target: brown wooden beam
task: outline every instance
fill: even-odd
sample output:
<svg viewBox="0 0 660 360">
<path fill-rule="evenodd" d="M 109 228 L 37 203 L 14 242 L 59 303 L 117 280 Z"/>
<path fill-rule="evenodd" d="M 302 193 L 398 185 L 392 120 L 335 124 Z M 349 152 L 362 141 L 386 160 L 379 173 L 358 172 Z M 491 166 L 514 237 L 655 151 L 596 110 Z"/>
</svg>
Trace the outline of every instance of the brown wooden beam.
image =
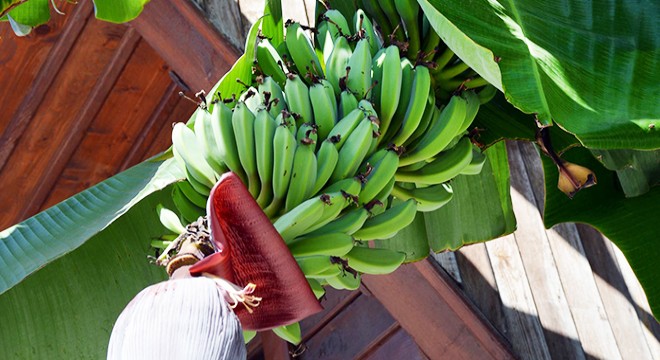
<svg viewBox="0 0 660 360">
<path fill-rule="evenodd" d="M 290 359 L 288 343 L 279 337 L 271 331 L 265 331 L 260 333 L 263 350 L 264 360 L 288 360 Z"/>
<path fill-rule="evenodd" d="M 167 63 L 192 91 L 203 89 L 208 90 L 229 70 L 240 54 L 225 38 L 216 31 L 199 10 L 191 1 L 153 0 L 145 8 L 142 14 L 135 20 L 130 23 Z"/>
<path fill-rule="evenodd" d="M 363 283 L 401 325 L 414 339 L 418 346 L 432 359 L 515 359 L 509 347 L 496 331 L 464 296 L 448 276 L 441 273 L 428 259 L 417 263 L 405 265 L 390 275 L 363 276 Z"/>
</svg>

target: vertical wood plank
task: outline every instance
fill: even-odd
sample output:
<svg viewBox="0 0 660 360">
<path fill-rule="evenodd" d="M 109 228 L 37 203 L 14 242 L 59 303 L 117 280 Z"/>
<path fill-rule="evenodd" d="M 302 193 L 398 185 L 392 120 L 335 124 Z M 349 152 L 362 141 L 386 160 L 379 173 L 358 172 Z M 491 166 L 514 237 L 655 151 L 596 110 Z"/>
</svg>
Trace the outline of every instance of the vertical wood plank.
<svg viewBox="0 0 660 360">
<path fill-rule="evenodd" d="M 545 341 L 552 357 L 558 359 L 584 359 L 584 352 L 579 342 L 576 328 L 562 286 L 553 254 L 548 241 L 542 220 L 538 212 L 535 198 L 532 188 L 525 171 L 524 164 L 517 146 L 511 143 L 508 148 L 512 190 L 511 195 L 518 227 L 514 235 L 534 300 L 534 304 L 540 321 L 543 327 Z M 591 276 L 590 272 L 578 276 Z"/>
<path fill-rule="evenodd" d="M 490 259 L 504 309 L 504 314 L 507 324 L 507 336 L 517 356 L 524 359 L 552 359 L 545 338 L 542 326 L 539 320 L 537 311 L 522 260 L 518 251 L 514 235 L 509 235 L 486 243 Z"/>
<path fill-rule="evenodd" d="M 431 253 L 432 258 L 458 283 L 462 283 L 460 271 L 457 261 L 456 257 L 455 252 L 447 251 L 448 252 L 436 253 Z"/>
</svg>

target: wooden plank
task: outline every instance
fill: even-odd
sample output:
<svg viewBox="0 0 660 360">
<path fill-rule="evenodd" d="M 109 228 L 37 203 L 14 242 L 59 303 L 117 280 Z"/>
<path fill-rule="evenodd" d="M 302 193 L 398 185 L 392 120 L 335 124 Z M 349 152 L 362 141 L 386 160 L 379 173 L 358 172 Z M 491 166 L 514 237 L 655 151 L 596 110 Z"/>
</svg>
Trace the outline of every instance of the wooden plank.
<svg viewBox="0 0 660 360">
<path fill-rule="evenodd" d="M 301 330 L 303 337 L 303 341 L 306 341 L 313 336 L 339 313 L 348 306 L 361 294 L 360 291 L 356 291 L 338 290 L 328 286 L 326 288 L 326 294 L 322 299 L 321 304 L 324 309 L 320 312 L 309 317 L 301 321 Z"/>
<path fill-rule="evenodd" d="M 462 283 L 460 271 L 456 258 L 455 252 L 451 251 L 447 251 L 440 253 L 431 253 L 431 257 L 458 283 Z"/>
<path fill-rule="evenodd" d="M 70 21 L 73 17 L 74 6 L 73 2 L 65 2 L 62 7 L 62 11 L 67 12 L 68 16 L 54 15 L 48 23 L 34 29 L 30 35 L 21 37 L 15 35 L 7 22 L 0 26 L 0 74 L 0 84 L 4 84 L 0 90 L 0 108 L 3 112 L 0 116 L 0 134 L 2 134 L 12 118 L 12 114 L 17 110 L 23 99 L 22 95 L 28 93 L 42 66 L 47 59 L 51 50 L 60 38 L 64 27 L 69 25 Z"/>
<path fill-rule="evenodd" d="M 61 72 L 61 68 L 65 61 L 92 13 L 92 5 L 87 1 L 74 9 L 69 21 L 59 37 L 57 42 L 48 53 L 48 57 L 41 67 L 35 79 L 31 84 L 29 90 L 23 98 L 21 103 L 3 132 L 0 141 L 0 172 L 4 169 L 8 162 L 11 155 L 27 128 L 29 123 L 38 112 L 40 105 L 52 87 L 53 82 L 58 78 Z M 1 225 L 9 225 L 0 221 L 0 228 L 5 228 Z M 13 92 L 8 96 L 17 96 Z"/>
<path fill-rule="evenodd" d="M 412 264 L 404 265 L 392 274 L 375 276 L 364 275 L 363 283 L 412 337 L 425 354 L 431 358 L 486 359 L 509 359 L 514 357 L 500 336 L 480 315 L 456 287 L 447 275 L 438 271 L 428 259 Z"/>
<path fill-rule="evenodd" d="M 396 359 L 419 360 L 426 360 L 427 358 L 415 343 L 411 336 L 404 330 L 399 327 L 379 344 L 371 352 L 359 358 L 365 360 L 387 360 Z"/>
<path fill-rule="evenodd" d="M 544 335 L 549 351 L 553 358 L 564 359 L 584 359 L 584 352 L 578 340 L 578 335 L 562 285 L 541 217 L 537 209 L 537 205 L 532 186 L 527 177 L 525 165 L 515 144 L 511 144 L 508 148 L 512 190 L 511 195 L 518 226 L 514 236 L 529 284 L 538 316 L 543 329 Z M 590 272 L 582 275 L 590 277 Z"/>
<path fill-rule="evenodd" d="M 71 128 L 78 128 L 77 122 L 91 119 L 80 119 L 76 116 L 90 99 L 88 95 L 92 93 L 97 85 L 101 85 L 105 79 L 103 75 L 121 42 L 126 26 L 90 20 L 61 68 L 57 72 L 55 79 L 38 107 L 16 115 L 21 118 L 29 116 L 32 120 L 16 144 L 16 149 L 22 149 L 8 159 L 4 168 L 9 170 L 0 172 L 0 184 L 5 188 L 15 189 L 10 193 L 0 194 L 0 201 L 11 204 L 5 210 L 7 215 L 0 219 L 0 228 L 16 223 L 37 212 L 50 186 L 68 160 L 65 155 L 70 154 L 79 144 L 68 140 L 80 135 L 71 132 Z M 46 175 L 50 179 L 50 183 L 44 183 Z M 24 199 L 20 203 L 13 200 L 17 198 Z M 26 104 L 30 102 L 26 97 Z"/>
<path fill-rule="evenodd" d="M 644 292 L 632 269 L 621 251 L 614 245 L 613 250 L 617 262 L 630 292 L 633 303 L 638 315 L 644 336 L 651 352 L 654 356 L 654 359 L 660 359 L 660 324 L 652 315 L 648 301 Z"/>
<path fill-rule="evenodd" d="M 502 304 L 485 243 L 476 243 L 462 248 L 456 252 L 456 257 L 462 279 L 461 287 L 469 298 L 484 315 L 495 328 L 502 334 L 507 334 L 506 322 L 504 316 Z"/>
<path fill-rule="evenodd" d="M 131 24 L 193 91 L 201 89 L 209 90 L 230 68 L 238 57 L 240 53 L 210 25 L 197 8 L 191 1 L 178 1 L 154 0 L 147 4 L 142 14 L 135 20 Z M 183 41 L 175 41 L 171 39 L 186 39 Z"/>
<path fill-rule="evenodd" d="M 377 338 L 391 327 L 395 322 L 386 309 L 373 297 L 361 295 L 328 323 L 317 333 L 305 342 L 307 349 L 299 358 L 303 360 L 308 359 L 318 360 L 325 359 L 353 359 L 357 355 L 361 353 Z"/>
<path fill-rule="evenodd" d="M 280 338 L 274 333 L 271 331 L 266 331 L 261 333 L 261 340 L 263 349 L 264 359 L 267 360 L 288 360 L 292 357 L 289 356 L 289 347 L 288 343 Z"/>
<path fill-rule="evenodd" d="M 518 251 L 515 236 L 512 234 L 486 243 L 487 248 L 495 277 L 504 308 L 504 314 L 507 324 L 507 337 L 510 341 L 516 355 L 523 359 L 550 359 L 551 357 L 545 338 L 542 325 L 539 320 L 537 311 L 521 257 Z"/>
<path fill-rule="evenodd" d="M 637 313 L 630 293 L 617 263 L 611 242 L 603 237 L 598 231 L 586 225 L 576 225 L 585 253 L 594 272 L 597 286 L 613 333 L 621 355 L 623 359 L 651 360 L 653 357 L 646 339 L 640 322 L 636 320 Z"/>
<path fill-rule="evenodd" d="M 105 100 L 95 100 L 93 95 L 90 101 L 98 101 L 102 106 L 96 116 L 85 108 L 79 115 L 79 122 L 93 120 L 86 131 L 80 127 L 74 134 L 85 134 L 63 173 L 62 179 L 53 189 L 43 207 L 48 207 L 84 189 L 117 173 L 130 150 L 136 143 L 150 115 L 158 105 L 171 82 L 165 64 L 149 46 L 146 42 L 140 42 L 134 52 L 129 48 L 118 47 L 117 54 L 124 52 L 126 66 L 111 87 L 112 91 Z M 139 39 L 132 28 L 126 34 L 132 33 Z"/>
</svg>

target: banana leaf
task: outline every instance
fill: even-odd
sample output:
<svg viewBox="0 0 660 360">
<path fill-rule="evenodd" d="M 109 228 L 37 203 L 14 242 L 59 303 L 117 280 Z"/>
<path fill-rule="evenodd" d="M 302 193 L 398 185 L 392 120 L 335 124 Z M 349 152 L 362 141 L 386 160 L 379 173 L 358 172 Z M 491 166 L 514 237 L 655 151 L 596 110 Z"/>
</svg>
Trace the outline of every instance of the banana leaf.
<svg viewBox="0 0 660 360">
<path fill-rule="evenodd" d="M 27 0 L 0 0 L 0 17 L 5 17 L 8 12 L 20 4 L 26 1 Z"/>
<path fill-rule="evenodd" d="M 282 9 L 281 0 L 266 0 L 264 12 L 264 16 L 262 26 L 262 35 L 268 38 L 275 47 L 284 41 L 284 25 L 282 15 Z"/>
<path fill-rule="evenodd" d="M 185 177 L 173 159 L 163 160 L 151 160 L 142 163 L 102 182 L 14 226 L 0 232 L 0 294 L 5 292 L 39 269 L 79 247 L 89 239 L 112 223 L 150 194 L 161 189 L 174 182 Z"/>
<path fill-rule="evenodd" d="M 149 241 L 167 232 L 158 220 L 155 209 L 158 203 L 170 204 L 170 192 L 168 187 L 149 196 L 104 230 L 94 236 L 81 247 L 42 268 L 19 284 L 0 296 L 0 307 L 2 311 L 2 325 L 0 329 L 0 346 L 3 359 L 104 359 L 113 324 L 126 304 L 141 290 L 151 284 L 164 280 L 166 275 L 163 269 L 149 263 L 146 255 L 154 255 Z M 41 249 L 29 249 L 27 256 L 38 258 Z M 77 224 L 84 227 L 84 222 L 77 219 Z M 58 231 L 58 227 L 50 226 L 51 231 Z M 59 241 L 67 241 L 62 236 Z"/>
<path fill-rule="evenodd" d="M 572 200 L 568 198 L 557 189 L 558 174 L 556 166 L 545 156 L 542 157 L 546 180 L 544 221 L 547 228 L 562 222 L 577 222 L 589 224 L 601 232 L 619 247 L 632 267 L 645 292 L 655 318 L 660 318 L 660 280 L 658 276 L 658 259 L 660 259 L 660 241 L 658 241 L 658 230 L 657 221 L 660 217 L 660 186 L 653 186 L 645 195 L 627 199 L 618 184 L 616 172 L 607 169 L 593 157 L 589 151 L 583 148 L 573 148 L 564 153 L 565 160 L 585 166 L 594 171 L 598 180 L 598 185 L 579 191 Z"/>
<path fill-rule="evenodd" d="M 150 0 L 94 0 L 94 5 L 96 18 L 102 20 L 115 23 L 124 23 L 134 19 L 142 12 L 144 7 Z"/>
<path fill-rule="evenodd" d="M 12 20 L 19 24 L 30 27 L 34 27 L 47 22 L 50 20 L 50 10 L 49 8 L 50 0 L 30 0 L 30 1 L 23 3 L 12 9 L 8 13 Z"/>
<path fill-rule="evenodd" d="M 609 2 L 586 2 L 578 0 L 553 0 L 471 1 L 467 11 L 465 0 L 418 0 L 433 27 L 443 39 L 451 39 L 448 45 L 460 57 L 491 83 L 496 64 L 501 75 L 501 88 L 510 102 L 525 113 L 534 113 L 542 124 L 550 124 L 554 121 L 567 131 L 575 135 L 586 147 L 602 149 L 660 149 L 660 133 L 658 125 L 660 82 L 657 77 L 660 60 L 660 32 L 656 15 L 660 12 L 660 3 L 639 1 Z M 483 52 L 480 48 L 488 49 L 497 57 L 498 61 Z"/>
</svg>

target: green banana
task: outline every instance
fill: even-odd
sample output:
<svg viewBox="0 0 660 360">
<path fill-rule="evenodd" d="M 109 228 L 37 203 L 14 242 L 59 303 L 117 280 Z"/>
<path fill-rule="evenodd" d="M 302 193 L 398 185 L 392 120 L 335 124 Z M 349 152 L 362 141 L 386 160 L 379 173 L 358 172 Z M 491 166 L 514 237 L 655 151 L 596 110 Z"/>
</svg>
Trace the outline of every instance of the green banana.
<svg viewBox="0 0 660 360">
<path fill-rule="evenodd" d="M 346 38 L 344 37 L 338 37 L 334 42 L 334 46 L 326 61 L 326 78 L 332 86 L 336 96 L 342 92 L 341 83 L 341 79 L 346 76 L 346 67 L 348 66 L 348 62 L 351 57 L 353 52 Z"/>
<path fill-rule="evenodd" d="M 377 28 L 379 28 L 382 35 L 383 33 L 383 37 L 392 33 L 393 28 L 388 19 L 386 15 L 381 8 L 378 0 L 361 0 L 362 6 L 373 18 L 377 24 Z"/>
<path fill-rule="evenodd" d="M 362 99 L 366 96 L 372 85 L 371 70 L 372 59 L 369 41 L 366 39 L 360 39 L 357 44 L 349 60 L 347 69 L 349 69 L 346 82 L 348 89 L 355 94 L 358 99 Z"/>
<path fill-rule="evenodd" d="M 245 103 L 246 107 L 254 114 L 260 109 L 266 108 L 266 105 L 260 93 L 257 89 L 253 87 L 249 87 L 246 91 L 244 91 L 238 99 L 239 103 L 241 102 Z"/>
<path fill-rule="evenodd" d="M 289 73 L 284 87 L 284 91 L 289 109 L 290 113 L 299 115 L 295 119 L 296 124 L 298 127 L 302 124 L 308 122 L 313 122 L 313 112 L 310 101 L 308 87 L 297 74 Z"/>
<path fill-rule="evenodd" d="M 378 109 L 381 133 L 384 134 L 388 131 L 390 124 L 399 104 L 402 90 L 402 69 L 398 46 L 390 46 L 385 49 L 385 55 L 382 62 L 382 76 L 380 82 L 380 90 L 379 99 L 386 99 L 376 104 L 376 108 Z"/>
<path fill-rule="evenodd" d="M 268 77 L 258 77 L 257 80 L 259 82 L 258 89 L 261 96 L 267 104 L 266 103 L 266 108 L 273 118 L 277 117 L 281 112 L 287 108 L 287 106 L 281 86 L 271 77 L 267 76 Z"/>
<path fill-rule="evenodd" d="M 368 219 L 364 224 L 362 228 L 353 234 L 354 238 L 358 240 L 368 240 L 387 239 L 392 237 L 402 229 L 409 225 L 414 219 L 417 208 L 416 200 L 410 199 L 396 204 L 380 214 Z"/>
<path fill-rule="evenodd" d="M 436 210 L 448 203 L 453 198 L 453 191 L 450 184 L 443 183 L 420 188 L 408 189 L 395 185 L 392 190 L 392 195 L 399 199 L 404 201 L 410 199 L 417 201 L 417 211 L 423 212 L 427 212 Z"/>
<path fill-rule="evenodd" d="M 220 101 L 213 106 L 211 122 L 213 134 L 217 148 L 218 158 L 223 159 L 228 169 L 235 173 L 240 177 L 244 184 L 247 184 L 248 180 L 246 175 L 242 167 L 239 159 L 237 146 L 234 134 L 232 119 L 232 111 L 224 102 Z"/>
<path fill-rule="evenodd" d="M 206 212 L 206 208 L 201 208 L 192 203 L 187 197 L 183 194 L 178 186 L 174 186 L 172 189 L 172 198 L 173 202 L 185 223 L 190 223 L 197 220 L 200 216 L 204 216 Z"/>
<path fill-rule="evenodd" d="M 326 79 L 321 79 L 320 81 L 312 85 L 309 89 L 309 95 L 311 104 L 313 111 L 314 122 L 317 128 L 317 134 L 320 139 L 326 139 L 328 135 L 334 126 L 337 120 L 337 103 L 334 91 L 331 84 Z"/>
<path fill-rule="evenodd" d="M 317 160 L 317 171 L 316 178 L 312 192 L 313 194 L 317 194 L 325 185 L 328 181 L 334 170 L 338 160 L 338 151 L 331 139 L 326 139 L 321 144 L 316 154 Z"/>
<path fill-rule="evenodd" d="M 329 256 L 321 255 L 314 255 L 310 256 L 303 256 L 295 258 L 299 266 L 305 275 L 306 277 L 310 277 L 314 278 L 314 275 L 322 274 L 334 268 L 338 268 L 338 266 L 332 262 Z"/>
<path fill-rule="evenodd" d="M 332 9 L 328 9 L 324 14 L 324 19 L 328 22 L 329 26 L 329 30 L 332 35 L 334 40 L 339 37 L 347 36 L 351 36 L 351 31 L 348 22 L 344 16 L 338 10 Z"/>
<path fill-rule="evenodd" d="M 405 28 L 407 34 L 408 46 L 407 54 L 408 58 L 414 59 L 420 49 L 420 41 L 421 37 L 418 20 L 419 9 L 419 4 L 414 0 L 394 0 L 395 7 L 400 16 Z"/>
<path fill-rule="evenodd" d="M 459 141 L 457 145 L 452 148 L 440 154 L 431 162 L 418 171 L 412 172 L 396 171 L 395 180 L 402 182 L 408 182 L 420 184 L 439 184 L 447 181 L 457 176 L 463 169 L 469 165 L 472 159 L 472 145 L 470 139 L 466 137 Z"/>
<path fill-rule="evenodd" d="M 403 122 L 399 131 L 392 140 L 395 145 L 400 146 L 404 144 L 405 142 L 415 130 L 419 124 L 423 115 L 425 108 L 425 104 L 429 96 L 431 78 L 428 68 L 424 66 L 416 66 L 414 70 L 412 89 L 406 112 L 404 116 Z"/>
<path fill-rule="evenodd" d="M 315 180 L 317 169 L 317 160 L 314 150 L 316 144 L 312 141 L 306 142 L 304 139 L 298 142 L 294 158 L 291 178 L 285 201 L 285 212 L 292 210 L 304 200 L 311 196 Z"/>
<path fill-rule="evenodd" d="M 408 149 L 414 148 L 417 141 L 427 130 L 432 122 L 433 117 L 440 109 L 435 106 L 436 100 L 433 89 L 429 89 L 429 94 L 425 105 L 425 109 L 421 119 L 418 126 L 410 136 L 404 143 L 403 146 Z"/>
<path fill-rule="evenodd" d="M 275 48 L 269 40 L 264 38 L 260 40 L 257 45 L 256 52 L 257 63 L 263 73 L 273 78 L 280 86 L 284 86 L 286 79 L 286 74 L 289 70 L 281 57 Z"/>
<path fill-rule="evenodd" d="M 476 175 L 480 173 L 487 159 L 486 155 L 481 151 L 473 148 L 473 154 L 471 162 L 463 169 L 461 170 L 460 174 L 465 175 Z"/>
<path fill-rule="evenodd" d="M 333 183 L 322 190 L 321 193 L 328 194 L 342 191 L 349 195 L 358 196 L 362 186 L 362 182 L 360 178 L 355 177 L 348 178 L 342 179 Z"/>
<path fill-rule="evenodd" d="M 341 290 L 356 290 L 359 288 L 361 281 L 361 274 L 353 274 L 347 271 L 342 271 L 339 275 L 332 277 L 327 277 L 326 280 L 330 286 L 336 289 Z"/>
<path fill-rule="evenodd" d="M 320 234 L 339 232 L 351 235 L 361 228 L 370 215 L 369 211 L 364 207 L 360 207 L 349 210 L 339 217 L 320 228 L 309 233 L 309 235 L 322 235 Z"/>
<path fill-rule="evenodd" d="M 178 123 L 174 125 L 172 135 L 173 147 L 185 163 L 185 170 L 189 171 L 190 175 L 197 181 L 210 189 L 215 183 L 214 171 L 206 161 L 198 155 L 203 153 L 195 136 L 194 132 L 183 123 Z"/>
<path fill-rule="evenodd" d="M 296 345 L 300 343 L 302 339 L 301 331 L 299 323 L 292 324 L 278 327 L 272 329 L 273 332 L 281 338 L 292 344 Z"/>
<path fill-rule="evenodd" d="M 299 23 L 291 21 L 287 21 L 286 25 L 286 31 L 285 42 L 295 64 L 301 74 L 309 72 L 317 76 L 323 76 L 323 69 L 317 56 L 313 46 L 310 40 Z"/>
<path fill-rule="evenodd" d="M 248 109 L 247 104 L 239 101 L 234 108 L 232 118 L 232 122 L 234 134 L 236 141 L 239 159 L 242 166 L 248 178 L 248 188 L 251 195 L 256 199 L 260 189 L 259 176 L 257 172 L 256 156 L 255 151 L 254 118 L 254 114 Z"/>
<path fill-rule="evenodd" d="M 314 145 L 313 148 L 315 148 L 315 145 L 318 139 L 317 130 L 316 125 L 309 123 L 303 123 L 297 131 L 296 136 L 297 141 L 299 145 L 303 144 L 308 145 Z"/>
<path fill-rule="evenodd" d="M 337 164 L 330 179 L 333 182 L 355 175 L 359 167 L 371 146 L 374 139 L 374 125 L 370 119 L 364 118 L 360 123 L 350 134 L 339 151 L 339 155 Z"/>
<path fill-rule="evenodd" d="M 381 142 L 387 144 L 391 143 L 391 139 L 397 134 L 403 122 L 410 101 L 414 76 L 413 75 L 413 64 L 406 58 L 402 58 L 400 63 L 401 73 L 401 81 L 399 102 L 387 128 L 381 132 L 382 134 L 382 138 Z M 380 96 L 384 98 L 385 94 Z"/>
<path fill-rule="evenodd" d="M 404 154 L 400 160 L 400 166 L 406 166 L 429 158 L 444 150 L 455 136 L 462 125 L 466 116 L 466 109 L 467 101 L 460 96 L 453 96 L 445 108 L 436 115 L 430 127 L 416 144 L 412 150 Z"/>
<path fill-rule="evenodd" d="M 205 209 L 207 204 L 207 196 L 203 195 L 197 191 L 192 186 L 189 181 L 180 181 L 175 184 L 179 187 L 184 196 L 191 202 L 198 207 Z"/>
<path fill-rule="evenodd" d="M 399 157 L 397 153 L 394 149 L 381 149 L 373 155 L 366 161 L 369 164 L 365 178 L 366 182 L 365 182 L 359 195 L 359 204 L 363 205 L 374 199 L 388 184 L 396 172 L 399 164 Z"/>
<path fill-rule="evenodd" d="M 462 98 L 466 100 L 466 106 L 465 117 L 463 122 L 460 127 L 455 134 L 460 135 L 467 131 L 474 120 L 478 112 L 481 102 L 478 95 L 473 91 L 464 91 L 461 95 Z"/>
<path fill-rule="evenodd" d="M 356 108 L 347 115 L 337 122 L 337 123 L 330 132 L 328 136 L 337 148 L 338 150 L 342 148 L 344 144 L 350 135 L 357 127 L 364 118 L 365 120 L 364 113 L 361 109 Z"/>
<path fill-rule="evenodd" d="M 156 208 L 161 224 L 166 228 L 172 232 L 176 234 L 183 234 L 186 230 L 184 226 L 181 222 L 178 216 L 173 211 L 166 208 L 159 204 Z M 341 256 L 346 254 L 351 249 L 353 245 L 353 241 L 351 236 L 346 234 L 350 239 L 350 247 L 343 254 L 334 256 Z"/>
<path fill-rule="evenodd" d="M 224 155 L 218 151 L 218 149 L 213 132 L 211 114 L 204 109 L 200 108 L 196 110 L 194 128 L 194 132 L 198 142 L 202 150 L 203 157 L 217 175 L 222 174 L 227 171 L 227 168 L 222 157 Z"/>
<path fill-rule="evenodd" d="M 287 243 L 299 236 L 306 233 L 308 228 L 314 225 L 323 214 L 323 209 L 326 204 L 322 197 L 323 196 L 315 196 L 303 202 L 277 219 L 273 224 L 282 237 Z"/>
<path fill-rule="evenodd" d="M 314 294 L 317 299 L 321 299 L 325 294 L 325 290 L 321 284 L 319 280 L 315 279 L 306 278 Z"/>
<path fill-rule="evenodd" d="M 349 253 L 344 256 L 348 262 L 349 267 L 362 273 L 378 275 L 391 273 L 399 267 L 405 259 L 405 254 L 388 249 L 378 248 L 354 247 Z"/>
<path fill-rule="evenodd" d="M 358 9 L 354 14 L 355 34 L 363 34 L 364 38 L 368 41 L 369 45 L 370 55 L 374 56 L 378 50 L 382 45 L 379 40 L 375 33 L 373 25 L 370 19 L 362 9 Z"/>
<path fill-rule="evenodd" d="M 336 232 L 334 233 L 326 233 L 319 235 L 308 235 L 294 239 L 288 246 L 291 252 L 295 257 L 316 255 L 337 256 L 342 256 L 348 253 L 353 247 L 353 239 L 350 235 L 343 233 Z"/>
<path fill-rule="evenodd" d="M 353 197 L 350 193 L 339 191 L 335 191 L 328 193 L 324 193 L 320 196 L 326 206 L 323 207 L 323 212 L 319 218 L 314 223 L 314 224 L 307 228 L 305 233 L 310 233 L 322 227 L 336 219 L 342 211 L 345 208 L 353 201 Z"/>
<path fill-rule="evenodd" d="M 347 89 L 344 89 L 340 94 L 338 117 L 340 119 L 345 117 L 358 107 L 358 101 L 354 94 Z"/>
<path fill-rule="evenodd" d="M 273 176 L 272 180 L 273 186 L 273 201 L 264 210 L 267 215 L 271 218 L 277 214 L 282 206 L 286 197 L 289 186 L 294 158 L 296 150 L 296 140 L 286 124 L 280 124 L 275 131 L 273 139 Z"/>
<path fill-rule="evenodd" d="M 403 42 L 405 39 L 405 35 L 403 27 L 401 25 L 401 19 L 395 5 L 394 0 L 379 0 L 378 4 L 383 12 L 387 17 L 392 28 L 392 33 L 384 33 L 383 36 L 385 39 L 389 34 L 393 36 L 396 41 Z"/>
<path fill-rule="evenodd" d="M 268 111 L 261 110 L 257 112 L 254 122 L 254 138 L 256 162 L 257 166 L 257 171 L 260 181 L 260 192 L 256 200 L 262 209 L 266 207 L 272 200 L 273 194 L 273 167 L 274 163 L 273 150 L 273 145 L 274 135 L 278 125 Z"/>
</svg>

